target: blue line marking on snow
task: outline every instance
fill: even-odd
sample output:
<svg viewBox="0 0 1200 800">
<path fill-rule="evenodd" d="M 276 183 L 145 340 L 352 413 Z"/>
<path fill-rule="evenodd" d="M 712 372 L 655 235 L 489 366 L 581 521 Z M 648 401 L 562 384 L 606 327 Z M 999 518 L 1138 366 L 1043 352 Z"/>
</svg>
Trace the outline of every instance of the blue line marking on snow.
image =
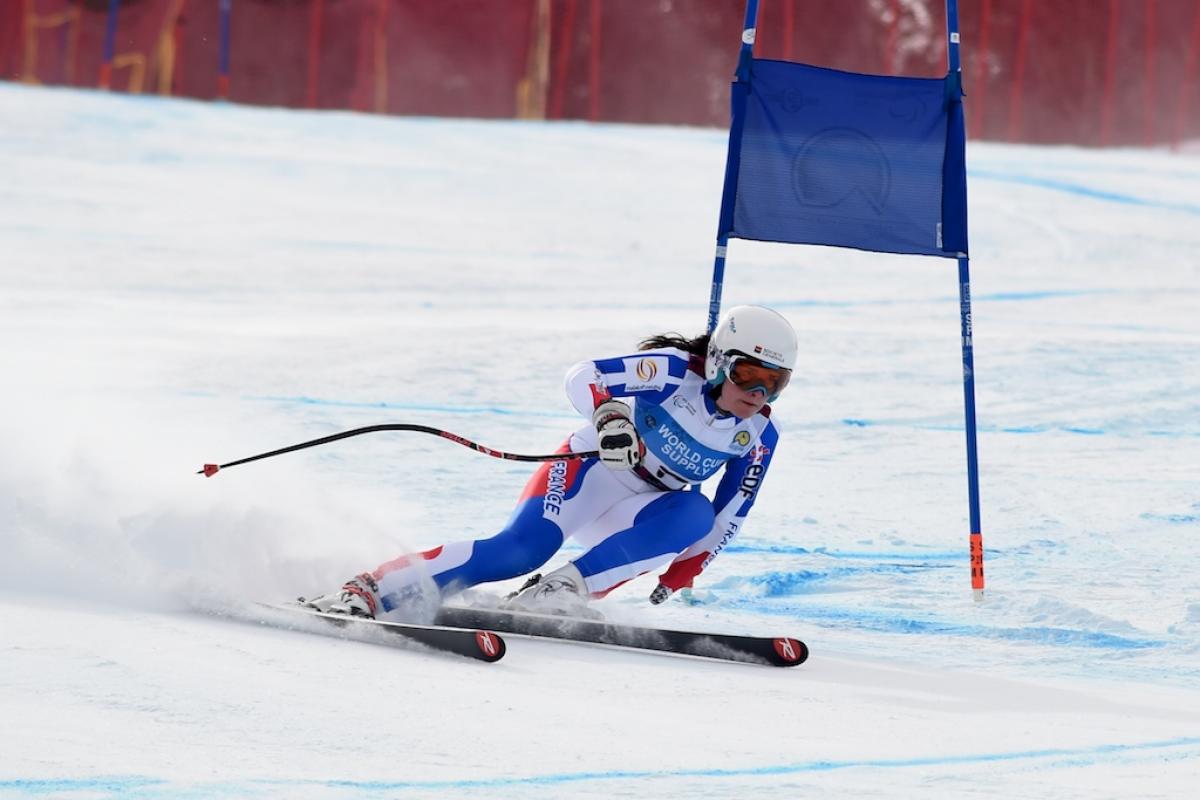
<svg viewBox="0 0 1200 800">
<path fill-rule="evenodd" d="M 1081 173 L 1093 178 L 1099 174 L 1149 176 L 1181 182 L 1191 182 L 1200 180 L 1200 173 L 1180 168 L 1172 164 L 1165 168 L 1159 168 L 1128 164 L 1117 165 L 1103 160 L 1097 161 L 1062 161 L 1056 160 L 1048 163 L 1044 162 L 1033 164 L 1024 161 L 1017 163 L 995 162 L 993 168 L 1006 168 L 1011 171 L 1019 171 L 1035 165 L 1041 171 L 1056 173 Z M 1172 159 L 1168 158 L 1166 163 L 1170 163 Z"/>
<path fill-rule="evenodd" d="M 1058 433 L 1092 436 L 1112 435 L 1125 436 L 1187 437 L 1200 437 L 1200 430 L 1111 430 L 1104 428 L 1077 425 L 1035 424 L 1002 426 L 981 424 L 977 426 L 977 432 L 983 433 L 1031 434 Z M 964 426 L 960 423 L 923 423 L 898 420 L 874 420 L 858 418 L 843 418 L 840 422 L 845 426 L 861 428 L 872 427 L 908 427 L 924 430 L 951 432 L 963 432 Z"/>
<path fill-rule="evenodd" d="M 907 575 L 937 569 L 948 569 L 954 566 L 949 564 L 907 563 L 873 563 L 863 566 L 841 566 L 825 570 L 772 571 L 750 576 L 734 576 L 721 579 L 710 587 L 715 590 L 732 590 L 747 596 L 732 602 L 731 605 L 746 610 L 754 610 L 766 613 L 775 613 L 768 607 L 759 608 L 763 599 L 794 596 L 817 590 L 820 585 L 829 581 L 871 574 Z"/>
<path fill-rule="evenodd" d="M 886 633 L 956 636 L 1059 646 L 1069 646 L 1129 651 L 1162 648 L 1168 644 L 1161 640 L 1120 635 L 1107 632 L 1043 626 L 1019 627 L 993 627 L 888 615 L 880 612 L 790 604 L 782 605 L 762 597 L 731 600 L 725 605 L 729 608 L 764 615 L 803 618 L 812 623 L 845 627 L 848 623 L 861 630 Z"/>
<path fill-rule="evenodd" d="M 471 415 L 495 415 L 511 417 L 524 417 L 578 420 L 579 415 L 566 411 L 553 411 L 492 406 L 477 406 L 444 404 L 406 403 L 386 401 L 355 401 L 299 396 L 245 395 L 242 399 L 257 402 L 267 402 L 320 407 L 366 409 Z M 1112 432 L 1102 428 L 1064 425 L 1037 424 L 1008 426 L 978 425 L 977 430 L 981 433 L 1031 434 L 1056 432 L 1092 436 L 1106 435 Z M 841 424 L 852 427 L 911 427 L 919 429 L 952 432 L 963 432 L 962 423 L 914 423 L 901 421 L 842 418 Z M 1122 431 L 1123 435 L 1147 435 L 1159 437 L 1200 437 L 1200 431 L 1173 431 L 1156 429 L 1148 431 Z M 200 397 L 217 397 L 213 392 L 185 391 L 182 395 Z"/>
<path fill-rule="evenodd" d="M 1140 518 L 1146 520 L 1168 522 L 1174 524 L 1195 524 L 1200 523 L 1200 515 L 1186 514 L 1158 514 L 1147 512 L 1140 515 Z"/>
<path fill-rule="evenodd" d="M 384 401 L 356 401 L 336 400 L 303 396 L 262 396 L 246 395 L 244 399 L 254 401 L 329 407 L 413 411 L 460 414 L 492 414 L 510 416 L 526 416 L 577 419 L 580 415 L 567 412 L 546 411 L 490 406 L 463 406 L 443 404 L 404 403 Z"/>
<path fill-rule="evenodd" d="M 1091 290 L 1047 290 L 1015 292 L 1000 292 L 988 294 L 977 294 L 972 296 L 974 301 L 1003 302 L 1014 302 L 1084 296 L 1115 293 L 1116 290 L 1093 289 Z"/>
<path fill-rule="evenodd" d="M 808 593 L 824 582 L 866 574 L 887 573 L 901 575 L 917 573 L 932 569 L 947 569 L 952 565 L 940 564 L 876 564 L 864 567 L 847 566 L 826 570 L 773 571 L 758 575 L 726 578 L 713 584 L 713 590 L 733 590 L 750 595 L 753 599 L 745 598 L 733 601 L 733 605 L 741 607 L 751 606 L 757 608 L 759 604 L 755 601 L 771 598 L 786 597 Z"/>
<path fill-rule="evenodd" d="M 735 589 L 741 590 L 752 586 L 760 598 L 789 596 L 803 593 L 813 585 L 842 575 L 839 571 L 820 571 L 800 570 L 791 572 L 776 572 L 744 578 L 740 577 L 726 578 L 715 583 L 710 587 L 714 590 Z"/>
<path fill-rule="evenodd" d="M 485 779 L 468 779 L 449 781 L 345 781 L 279 782 L 285 785 L 302 784 L 351 788 L 362 790 L 447 789 L 493 788 L 529 785 L 538 786 L 600 781 L 663 779 L 760 777 L 861 768 L 876 769 L 905 769 L 921 767 L 963 765 L 1025 760 L 1094 758 L 1135 752 L 1200 746 L 1200 737 L 1180 737 L 1173 739 L 1132 744 L 1114 744 L 1075 748 L 1047 748 L 1034 750 L 889 759 L 816 760 L 796 763 L 740 768 L 715 768 L 642 771 L 618 770 L 603 772 L 555 773 L 537 776 Z"/>
<path fill-rule="evenodd" d="M 968 170 L 969 177 L 1030 186 L 1123 205 L 1178 211 L 1189 214 L 1200 215 L 1200 205 L 1188 203 L 1164 202 L 1108 190 L 1097 189 L 1080 184 L 1056 179 L 1011 173 L 993 171 L 975 168 Z"/>
<path fill-rule="evenodd" d="M 893 305 L 904 302 L 896 299 L 880 300 L 845 301 L 803 299 L 795 300 L 771 300 L 770 306 L 774 307 L 807 308 L 842 308 L 865 305 Z"/>
<path fill-rule="evenodd" d="M 1135 743 L 1086 746 L 898 758 L 823 759 L 740 768 L 701 768 L 666 770 L 620 770 L 552 773 L 520 776 L 445 780 L 255 779 L 218 784 L 186 784 L 141 777 L 62 780 L 0 780 L 0 791 L 14 791 L 26 796 L 52 795 L 67 792 L 111 791 L 133 793 L 120 795 L 147 798 L 190 796 L 252 796 L 292 788 L 314 787 L 358 793 L 370 792 L 433 791 L 457 792 L 473 789 L 495 789 L 509 787 L 538 787 L 601 782 L 660 780 L 753 778 L 854 769 L 896 770 L 1022 761 L 1066 761 L 1076 763 L 1092 763 L 1106 757 L 1200 747 L 1200 737 L 1180 737 L 1171 739 Z"/>
<path fill-rule="evenodd" d="M 162 779 L 134 776 L 126 777 L 104 777 L 73 779 L 22 779 L 0 780 L 0 792 L 15 792 L 31 796 L 46 795 L 59 795 L 65 792 L 109 792 L 116 796 L 128 796 L 129 793 L 151 787 L 165 787 L 168 782 Z"/>
<path fill-rule="evenodd" d="M 1196 290 L 1182 287 L 1158 288 L 1130 288 L 1052 289 L 981 293 L 973 295 L 974 302 L 1022 302 L 1107 295 L 1154 294 L 1196 294 Z M 957 295 L 946 295 L 937 297 L 840 300 L 792 299 L 770 299 L 769 304 L 773 307 L 790 308 L 848 308 L 868 306 L 901 306 L 927 303 L 941 305 L 948 302 L 957 303 L 959 299 Z M 1160 329 L 1143 325 L 1127 325 L 1104 324 L 1096 326 L 1106 329 L 1143 331 Z"/>
<path fill-rule="evenodd" d="M 927 553 L 915 552 L 840 551 L 827 549 L 823 547 L 807 548 L 795 545 L 776 543 L 758 543 L 750 541 L 736 542 L 726 547 L 723 553 L 743 553 L 787 555 L 809 555 L 836 559 L 916 561 L 960 561 L 968 557 L 964 553 L 931 551 Z M 995 551 L 989 549 L 989 555 Z"/>
</svg>

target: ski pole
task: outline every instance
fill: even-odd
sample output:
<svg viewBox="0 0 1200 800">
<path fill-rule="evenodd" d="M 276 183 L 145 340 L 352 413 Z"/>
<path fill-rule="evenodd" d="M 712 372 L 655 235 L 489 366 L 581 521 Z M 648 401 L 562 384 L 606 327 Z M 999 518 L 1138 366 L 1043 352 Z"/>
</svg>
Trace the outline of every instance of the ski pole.
<svg viewBox="0 0 1200 800">
<path fill-rule="evenodd" d="M 598 456 L 597 451 L 559 453 L 539 455 L 516 454 L 492 449 L 479 444 L 451 432 L 427 426 L 414 424 L 393 423 L 368 426 L 354 429 L 285 447 L 222 464 L 206 464 L 195 474 L 204 474 L 207 478 L 215 475 L 219 470 L 243 464 L 364 434 L 385 431 L 402 431 L 426 433 L 445 438 L 484 454 L 503 459 L 527 462 L 539 462 L 565 460 L 578 460 Z"/>
</svg>

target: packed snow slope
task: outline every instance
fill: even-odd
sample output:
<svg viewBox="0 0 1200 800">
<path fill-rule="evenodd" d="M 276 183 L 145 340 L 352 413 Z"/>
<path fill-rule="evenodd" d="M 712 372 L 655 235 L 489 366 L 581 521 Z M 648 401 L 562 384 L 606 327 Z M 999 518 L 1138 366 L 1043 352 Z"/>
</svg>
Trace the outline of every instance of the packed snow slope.
<svg viewBox="0 0 1200 800">
<path fill-rule="evenodd" d="M 197 468 L 375 422 L 416 422 L 449 429 L 498 449 L 549 453 L 580 423 L 560 389 L 564 370 L 581 358 L 624 354 L 649 333 L 703 330 L 725 146 L 722 130 L 418 119 L 260 109 L 0 85 L 0 797 L 521 797 L 1194 798 L 1200 774 L 1200 313 L 1200 161 L 1173 153 L 972 145 L 969 152 L 973 284 L 982 500 L 988 586 L 985 602 L 971 600 L 956 269 L 953 261 L 733 242 L 724 304 L 765 303 L 785 311 L 801 334 L 801 369 L 775 410 L 785 435 L 744 534 L 700 579 L 694 604 L 648 605 L 652 575 L 626 585 L 598 604 L 611 618 L 679 627 L 801 636 L 813 649 L 807 665 L 786 670 L 514 639 L 497 665 L 238 623 L 209 612 L 321 591 L 403 552 L 499 530 L 530 469 L 417 434 L 377 434 L 200 477 Z"/>
</svg>

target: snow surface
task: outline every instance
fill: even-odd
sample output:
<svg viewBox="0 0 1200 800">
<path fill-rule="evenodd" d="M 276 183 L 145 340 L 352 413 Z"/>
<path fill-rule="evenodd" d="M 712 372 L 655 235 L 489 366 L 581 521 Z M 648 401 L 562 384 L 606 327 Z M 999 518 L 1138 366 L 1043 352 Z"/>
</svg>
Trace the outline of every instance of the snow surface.
<svg viewBox="0 0 1200 800">
<path fill-rule="evenodd" d="M 515 452 L 550 452 L 578 422 L 560 390 L 564 369 L 579 358 L 623 353 L 647 333 L 703 329 L 724 153 L 722 130 L 418 119 L 258 109 L 0 84 L 0 774 L 1 797 L 820 797 L 1195 798 L 1200 780 L 1200 308 L 1200 160 L 1170 153 L 971 145 L 972 254 L 987 600 L 973 603 L 969 585 L 956 270 L 953 261 L 733 242 L 724 304 L 759 302 L 785 310 L 801 333 L 803 368 L 776 408 L 786 435 L 744 536 L 703 575 L 696 605 L 648 606 L 651 576 L 625 586 L 600 604 L 611 618 L 681 627 L 798 635 L 811 644 L 811 661 L 790 671 L 515 639 L 498 665 L 253 626 L 209 615 L 244 601 L 317 593 L 406 550 L 494 532 L 507 516 L 530 468 L 485 457 L 431 436 L 380 433 L 199 478 L 196 468 L 377 421 L 424 422 Z"/>
</svg>

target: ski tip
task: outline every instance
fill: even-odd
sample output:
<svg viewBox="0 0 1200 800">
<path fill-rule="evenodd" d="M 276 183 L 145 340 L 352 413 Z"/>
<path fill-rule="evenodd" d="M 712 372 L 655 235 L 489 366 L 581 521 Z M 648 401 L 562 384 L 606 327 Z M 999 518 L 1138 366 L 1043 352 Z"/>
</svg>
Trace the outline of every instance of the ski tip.
<svg viewBox="0 0 1200 800">
<path fill-rule="evenodd" d="M 195 474 L 202 474 L 207 477 L 211 477 L 219 471 L 220 467 L 215 464 L 205 464 L 202 469 Z"/>
<path fill-rule="evenodd" d="M 506 643 L 501 637 L 491 631 L 477 630 L 474 635 L 481 659 L 488 662 L 494 662 L 503 658 L 506 652 Z"/>
<path fill-rule="evenodd" d="M 784 637 L 773 639 L 773 645 L 775 656 L 773 660 L 777 666 L 796 666 L 803 663 L 807 660 L 809 653 L 808 647 L 804 642 L 797 639 Z"/>
</svg>

